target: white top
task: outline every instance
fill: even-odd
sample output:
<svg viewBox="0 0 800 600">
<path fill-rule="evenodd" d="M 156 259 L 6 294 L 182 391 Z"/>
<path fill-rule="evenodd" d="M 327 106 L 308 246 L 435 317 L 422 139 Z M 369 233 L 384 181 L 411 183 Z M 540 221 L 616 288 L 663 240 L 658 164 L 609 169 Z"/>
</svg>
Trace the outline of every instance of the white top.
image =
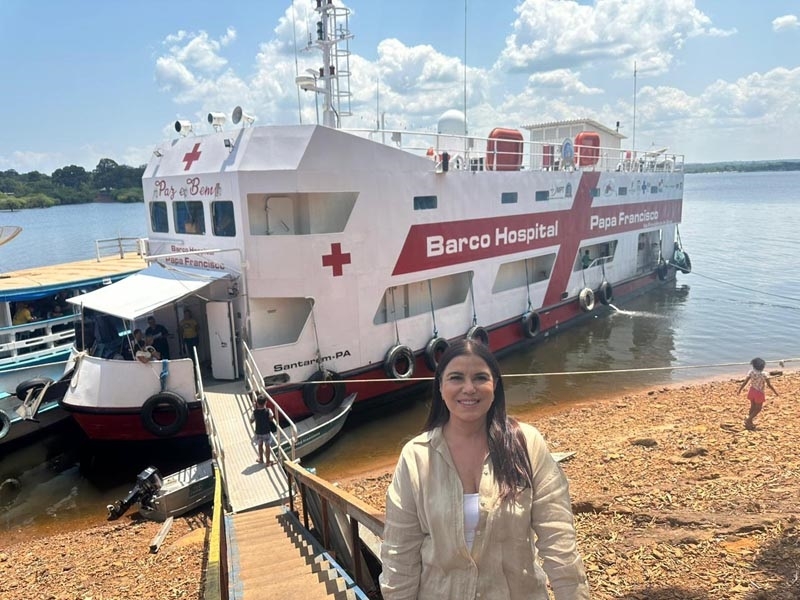
<svg viewBox="0 0 800 600">
<path fill-rule="evenodd" d="M 463 504 L 464 506 L 464 528 L 466 545 L 471 551 L 479 519 L 479 493 L 472 494 L 464 494 Z"/>
</svg>

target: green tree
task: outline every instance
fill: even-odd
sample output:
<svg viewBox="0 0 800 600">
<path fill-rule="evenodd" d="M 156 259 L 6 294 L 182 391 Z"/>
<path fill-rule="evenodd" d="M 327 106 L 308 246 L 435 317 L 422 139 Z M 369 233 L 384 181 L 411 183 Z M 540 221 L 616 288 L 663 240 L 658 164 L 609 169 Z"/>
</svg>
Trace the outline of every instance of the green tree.
<svg viewBox="0 0 800 600">
<path fill-rule="evenodd" d="M 117 185 L 117 172 L 119 165 L 114 160 L 107 158 L 102 158 L 92 173 L 92 183 L 94 187 L 100 190 L 105 189 L 114 189 Z"/>
<path fill-rule="evenodd" d="M 77 189 L 89 183 L 91 179 L 91 175 L 82 166 L 70 165 L 56 170 L 52 174 L 52 179 L 55 184 L 75 189 Z"/>
</svg>

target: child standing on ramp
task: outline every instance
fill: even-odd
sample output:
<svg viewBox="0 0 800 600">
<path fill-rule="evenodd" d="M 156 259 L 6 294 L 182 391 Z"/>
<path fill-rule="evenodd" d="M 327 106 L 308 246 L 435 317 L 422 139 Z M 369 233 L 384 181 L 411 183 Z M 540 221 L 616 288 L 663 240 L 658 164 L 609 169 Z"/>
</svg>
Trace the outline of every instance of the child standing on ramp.
<svg viewBox="0 0 800 600">
<path fill-rule="evenodd" d="M 277 428 L 274 420 L 273 411 L 266 406 L 267 397 L 260 392 L 256 397 L 255 407 L 250 418 L 251 423 L 255 423 L 254 442 L 256 443 L 258 456 L 256 463 L 264 463 L 264 456 L 266 452 L 266 466 L 272 465 L 272 456 L 270 446 L 270 434 L 275 432 Z"/>
</svg>

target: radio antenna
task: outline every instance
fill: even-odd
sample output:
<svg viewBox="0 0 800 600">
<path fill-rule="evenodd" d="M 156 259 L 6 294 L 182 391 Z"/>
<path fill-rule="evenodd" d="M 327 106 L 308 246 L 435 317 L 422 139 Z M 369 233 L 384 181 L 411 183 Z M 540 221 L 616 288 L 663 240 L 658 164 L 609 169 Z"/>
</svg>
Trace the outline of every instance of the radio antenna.
<svg viewBox="0 0 800 600">
<path fill-rule="evenodd" d="M 637 85 L 637 68 L 636 61 L 634 61 L 633 92 L 633 122 L 632 145 L 632 150 L 636 151 L 635 150 L 636 146 L 635 142 L 636 134 L 636 107 Z"/>
</svg>

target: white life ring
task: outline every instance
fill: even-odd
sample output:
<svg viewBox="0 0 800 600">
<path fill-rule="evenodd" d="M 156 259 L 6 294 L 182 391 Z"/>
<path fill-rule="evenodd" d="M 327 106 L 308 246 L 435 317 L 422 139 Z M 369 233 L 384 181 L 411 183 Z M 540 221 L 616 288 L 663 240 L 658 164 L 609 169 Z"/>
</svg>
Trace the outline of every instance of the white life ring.
<svg viewBox="0 0 800 600">
<path fill-rule="evenodd" d="M 581 309 L 585 312 L 590 312 L 594 309 L 595 305 L 595 297 L 594 293 L 591 289 L 587 287 L 582 289 L 580 293 L 578 298 Z"/>
<path fill-rule="evenodd" d="M 388 376 L 397 379 L 408 379 L 412 377 L 414 372 L 415 362 L 413 351 L 409 346 L 398 344 L 388 350 L 384 363 L 384 367 Z"/>
</svg>

